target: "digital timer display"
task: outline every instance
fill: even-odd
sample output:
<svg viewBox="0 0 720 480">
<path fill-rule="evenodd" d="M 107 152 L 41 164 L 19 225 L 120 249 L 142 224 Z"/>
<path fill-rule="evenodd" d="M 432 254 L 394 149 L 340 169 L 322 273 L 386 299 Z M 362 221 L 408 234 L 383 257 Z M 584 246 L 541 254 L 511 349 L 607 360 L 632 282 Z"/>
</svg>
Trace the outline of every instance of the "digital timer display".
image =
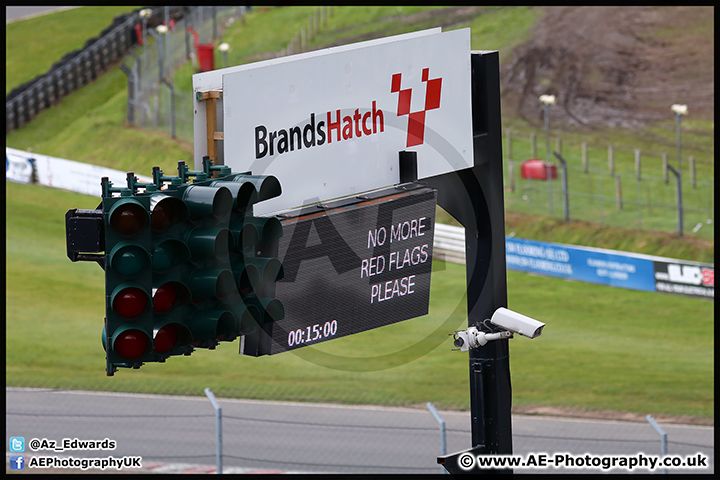
<svg viewBox="0 0 720 480">
<path fill-rule="evenodd" d="M 281 219 L 283 234 L 279 247 L 278 257 L 283 264 L 284 278 L 276 283 L 275 295 L 285 306 L 285 319 L 272 323 L 270 349 L 270 355 L 361 332 L 428 314 L 435 215 L 437 195 L 435 190 L 415 184 L 413 188 L 406 191 L 393 188 L 382 190 L 371 195 L 348 198 L 314 209 L 306 208 L 297 216 Z"/>
</svg>

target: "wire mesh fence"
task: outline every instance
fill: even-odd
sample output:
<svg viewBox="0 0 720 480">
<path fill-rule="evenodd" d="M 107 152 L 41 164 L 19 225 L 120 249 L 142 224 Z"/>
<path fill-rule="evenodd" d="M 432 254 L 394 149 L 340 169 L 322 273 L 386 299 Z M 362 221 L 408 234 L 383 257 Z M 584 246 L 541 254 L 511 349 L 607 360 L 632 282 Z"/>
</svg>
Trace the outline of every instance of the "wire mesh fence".
<svg viewBox="0 0 720 480">
<path fill-rule="evenodd" d="M 697 174 L 694 158 L 690 158 L 681 175 L 682 189 L 678 190 L 678 178 L 671 173 L 675 169 L 667 164 L 667 157 L 642 157 L 640 151 L 628 152 L 609 151 L 607 165 L 603 159 L 588 160 L 584 144 L 581 153 L 575 152 L 560 155 L 556 150 L 554 156 L 563 158 L 566 163 L 567 182 L 563 182 L 561 162 L 552 162 L 549 171 L 545 161 L 532 166 L 528 161 L 513 160 L 511 148 L 506 148 L 505 161 L 505 202 L 507 211 L 566 218 L 631 229 L 662 231 L 694 235 L 703 238 L 714 239 L 714 182 L 711 175 Z M 621 155 L 635 156 L 634 169 L 627 160 L 622 168 L 612 159 Z M 702 158 L 704 163 L 712 166 L 712 158 Z M 537 165 L 541 165 L 537 171 L 532 171 Z"/>
<path fill-rule="evenodd" d="M 190 62 L 199 69 L 200 54 L 214 56 L 214 42 L 232 22 L 244 15 L 244 11 L 237 7 L 209 7 L 199 6 L 189 8 L 186 14 L 176 22 L 172 22 L 165 33 L 158 33 L 157 29 L 148 28 L 144 24 L 142 29 L 143 45 L 130 52 L 123 69 L 128 77 L 127 123 L 143 128 L 164 132 L 175 138 L 193 142 L 193 99 L 189 92 L 175 88 L 174 70 Z"/>
</svg>

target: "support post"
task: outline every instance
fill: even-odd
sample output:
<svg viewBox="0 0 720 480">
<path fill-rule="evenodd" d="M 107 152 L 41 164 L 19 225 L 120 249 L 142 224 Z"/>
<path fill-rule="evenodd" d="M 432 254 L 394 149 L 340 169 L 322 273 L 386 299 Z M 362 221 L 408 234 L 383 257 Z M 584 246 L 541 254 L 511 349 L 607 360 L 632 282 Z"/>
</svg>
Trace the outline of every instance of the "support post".
<svg viewBox="0 0 720 480">
<path fill-rule="evenodd" d="M 567 163 L 564 159 L 559 152 L 554 152 L 555 157 L 559 160 L 562 169 L 561 174 L 562 189 L 563 201 L 563 209 L 564 221 L 569 221 L 569 201 L 568 178 L 568 172 Z"/>
<path fill-rule="evenodd" d="M 127 114 L 126 118 L 129 125 L 135 125 L 135 79 L 132 71 L 126 64 L 121 64 L 120 67 L 122 71 L 126 74 L 127 78 L 128 91 L 127 108 Z"/>
<path fill-rule="evenodd" d="M 207 154 L 213 162 L 215 164 L 217 164 L 217 149 L 216 142 L 219 138 L 217 130 L 217 101 L 221 96 L 221 91 L 208 91 L 206 92 L 196 92 L 197 99 L 201 101 L 206 101 L 206 124 Z"/>
<path fill-rule="evenodd" d="M 531 134 L 531 154 L 532 158 L 537 158 L 537 150 L 536 135 L 533 131 Z"/>
<path fill-rule="evenodd" d="M 689 162 L 691 177 L 691 182 L 693 189 L 697 188 L 696 176 L 695 163 L 694 156 L 690 156 L 689 158 Z"/>
<path fill-rule="evenodd" d="M 503 196 L 502 136 L 500 110 L 499 52 L 472 52 L 471 56 L 472 88 L 472 120 L 474 163 L 472 168 L 424 179 L 430 186 L 438 190 L 438 204 L 465 227 L 465 238 L 468 326 L 482 327 L 482 322 L 491 317 L 496 309 L 507 304 L 507 284 Z M 512 469 L 482 470 L 476 465 L 469 471 L 458 464 L 458 459 L 474 453 L 512 455 L 511 389 L 508 339 L 499 339 L 468 351 L 469 357 L 470 403 L 472 449 L 437 458 L 450 473 L 512 473 Z"/>
<path fill-rule="evenodd" d="M 551 217 L 553 213 L 552 196 L 552 165 L 550 161 L 550 154 L 549 131 L 549 109 L 550 105 L 546 103 L 544 105 L 544 121 L 545 125 L 546 147 L 546 159 L 547 163 L 546 167 L 547 175 L 547 181 L 549 197 L 549 214 Z"/>
<path fill-rule="evenodd" d="M 175 105 L 175 94 L 174 87 L 173 83 L 167 80 L 168 79 L 163 79 L 163 83 L 164 83 L 169 87 L 170 97 L 170 114 L 171 132 L 171 136 L 174 140 L 176 137 L 176 128 Z"/>
<path fill-rule="evenodd" d="M 676 182 L 676 201 L 677 205 L 678 227 L 678 236 L 681 237 L 683 236 L 683 209 L 682 188 L 681 175 L 675 168 L 668 164 L 668 170 L 675 176 Z"/>
<path fill-rule="evenodd" d="M 222 467 L 222 410 L 217 401 L 212 391 L 211 391 L 209 387 L 204 389 L 204 392 L 210 401 L 216 412 L 216 456 L 217 474 L 222 474 L 223 465 Z"/>
<path fill-rule="evenodd" d="M 446 426 L 445 422 L 439 414 L 437 410 L 431 402 L 427 402 L 426 406 L 430 411 L 437 421 L 439 425 L 440 429 L 441 455 L 447 455 L 446 432 Z M 448 473 L 445 468 L 441 467 L 442 474 L 446 474 Z"/>
<path fill-rule="evenodd" d="M 399 182 L 402 183 L 414 182 L 418 180 L 417 161 L 417 152 L 413 151 L 399 151 Z"/>
<path fill-rule="evenodd" d="M 667 434 L 652 416 L 648 414 L 646 415 L 646 419 L 653 428 L 659 434 L 661 438 L 661 456 L 664 457 L 667 455 Z M 663 473 L 667 474 L 668 472 L 666 468 L 663 468 Z"/>
</svg>

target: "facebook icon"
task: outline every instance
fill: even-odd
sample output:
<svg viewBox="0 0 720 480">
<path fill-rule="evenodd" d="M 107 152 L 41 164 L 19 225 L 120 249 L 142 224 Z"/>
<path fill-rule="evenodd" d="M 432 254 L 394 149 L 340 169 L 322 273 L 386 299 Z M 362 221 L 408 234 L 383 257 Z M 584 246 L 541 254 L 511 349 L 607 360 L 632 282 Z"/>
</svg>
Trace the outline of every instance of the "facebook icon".
<svg viewBox="0 0 720 480">
<path fill-rule="evenodd" d="M 11 455 L 9 465 L 11 470 L 23 470 L 25 465 L 24 455 Z"/>
</svg>

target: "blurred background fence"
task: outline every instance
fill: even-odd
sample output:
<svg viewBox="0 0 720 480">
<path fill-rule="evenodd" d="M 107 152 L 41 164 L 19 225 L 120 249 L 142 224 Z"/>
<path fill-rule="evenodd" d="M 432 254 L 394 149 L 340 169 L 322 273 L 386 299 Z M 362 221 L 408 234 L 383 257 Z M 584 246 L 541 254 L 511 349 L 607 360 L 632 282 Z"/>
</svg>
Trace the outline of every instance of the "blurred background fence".
<svg viewBox="0 0 720 480">
<path fill-rule="evenodd" d="M 504 172 L 506 210 L 533 215 L 547 215 L 568 220 L 580 220 L 604 225 L 635 229 L 675 232 L 714 240 L 714 160 L 710 152 L 707 158 L 696 159 L 692 156 L 684 160 L 680 168 L 675 158 L 666 154 L 645 155 L 641 150 L 617 151 L 610 144 L 606 151 L 596 149 L 589 153 L 587 142 L 582 142 L 578 145 L 564 144 L 558 136 L 552 153 L 549 183 L 547 161 L 539 161 L 533 133 L 530 139 L 520 138 L 505 131 Z M 678 196 L 678 178 L 672 171 L 681 169 L 682 197 Z"/>
<path fill-rule="evenodd" d="M 221 36 L 227 26 L 239 18 L 244 20 L 244 7 L 197 6 L 187 7 L 184 16 L 174 21 L 168 12 L 162 14 L 168 19 L 162 23 L 169 28 L 164 32 L 141 22 L 140 30 L 141 46 L 133 50 L 121 66 L 128 78 L 127 117 L 128 124 L 165 132 L 176 138 L 193 142 L 193 104 L 191 92 L 175 88 L 174 71 L 191 60 L 199 72 L 201 62 L 205 68 L 214 69 L 215 40 Z M 165 12 L 169 7 L 155 8 Z"/>
<path fill-rule="evenodd" d="M 44 74 L 37 76 L 32 80 L 12 90 L 6 97 L 6 133 L 22 127 L 32 120 L 43 110 L 49 108 L 71 93 L 94 80 L 101 74 L 122 60 L 137 42 L 137 27 L 139 20 L 139 9 L 131 13 L 116 16 L 112 24 L 106 28 L 96 37 L 87 40 L 83 48 L 67 53 Z M 146 20 L 151 24 L 158 24 L 163 13 L 159 9 Z M 173 17 L 181 18 L 186 7 L 168 7 Z"/>
<path fill-rule="evenodd" d="M 229 65 L 215 65 L 215 58 L 219 41 L 227 27 L 238 21 L 244 24 L 249 7 L 198 7 L 186 7 L 185 15 L 176 22 L 166 22 L 170 29 L 160 34 L 156 28 L 143 27 L 139 37 L 148 39 L 140 42 L 142 46 L 132 50 L 121 67 L 128 77 L 127 121 L 129 125 L 136 125 L 146 129 L 161 131 L 171 136 L 189 142 L 193 142 L 193 99 L 189 91 L 176 88 L 173 71 L 192 60 L 195 73 L 224 67 Z M 308 16 L 308 22 L 298 33 L 288 32 L 289 44 L 276 55 L 282 56 L 305 51 L 309 42 L 333 15 L 333 7 L 316 7 L 314 13 Z M 223 51 L 223 60 L 228 55 Z"/>
</svg>

